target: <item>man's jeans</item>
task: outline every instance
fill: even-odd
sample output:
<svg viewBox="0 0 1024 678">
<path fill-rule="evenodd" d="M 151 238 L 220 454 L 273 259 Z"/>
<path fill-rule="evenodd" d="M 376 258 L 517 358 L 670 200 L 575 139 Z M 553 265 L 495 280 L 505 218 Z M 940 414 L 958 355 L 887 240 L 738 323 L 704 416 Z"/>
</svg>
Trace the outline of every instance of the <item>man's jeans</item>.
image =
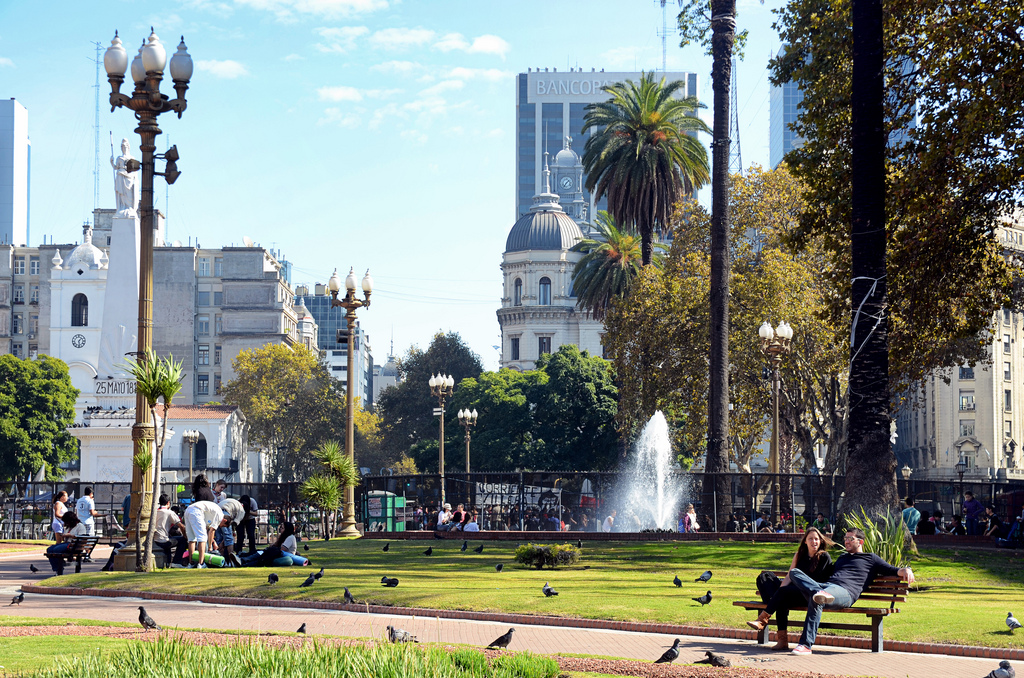
<svg viewBox="0 0 1024 678">
<path fill-rule="evenodd" d="M 804 626 L 799 643 L 807 647 L 813 646 L 821 619 L 823 608 L 838 609 L 848 607 L 853 604 L 853 598 L 847 590 L 837 585 L 823 585 L 798 569 L 792 569 L 789 574 L 791 582 L 803 596 L 807 603 L 807 611 Z M 835 599 L 831 605 L 823 606 L 813 602 L 813 594 L 823 590 L 834 596 Z"/>
</svg>

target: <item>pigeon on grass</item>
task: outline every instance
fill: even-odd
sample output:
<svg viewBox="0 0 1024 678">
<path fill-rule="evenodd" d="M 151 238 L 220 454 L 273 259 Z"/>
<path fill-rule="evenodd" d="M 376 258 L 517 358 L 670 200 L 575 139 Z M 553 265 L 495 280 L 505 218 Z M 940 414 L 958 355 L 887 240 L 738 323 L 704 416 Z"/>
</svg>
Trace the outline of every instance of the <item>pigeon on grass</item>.
<svg viewBox="0 0 1024 678">
<path fill-rule="evenodd" d="M 478 554 L 482 554 L 484 548 L 484 544 L 480 544 L 477 548 L 472 549 L 473 551 L 474 552 Z"/>
<path fill-rule="evenodd" d="M 681 588 L 682 582 L 677 575 L 674 578 L 673 583 L 675 586 Z"/>
<path fill-rule="evenodd" d="M 554 589 L 550 586 L 547 581 L 542 589 L 545 596 L 548 597 L 555 596 L 559 595 L 558 591 Z"/>
<path fill-rule="evenodd" d="M 302 634 L 307 634 L 307 629 L 305 621 L 299 628 L 296 632 Z"/>
<path fill-rule="evenodd" d="M 699 603 L 703 606 L 711 603 L 712 599 L 712 594 L 710 590 L 703 596 L 691 599 Z"/>
<path fill-rule="evenodd" d="M 433 551 L 432 547 L 428 547 L 423 553 L 423 555 L 427 556 L 431 556 L 433 552 Z"/>
<path fill-rule="evenodd" d="M 468 546 L 468 541 L 464 540 L 462 545 L 460 551 L 464 553 L 467 550 Z"/>
<path fill-rule="evenodd" d="M 659 659 L 655 660 L 654 664 L 663 663 L 671 663 L 678 658 L 679 654 L 678 647 L 680 643 L 680 639 L 677 638 L 671 647 L 664 652 Z"/>
<path fill-rule="evenodd" d="M 18 595 L 13 597 L 11 603 L 9 603 L 9 606 L 16 605 L 20 605 L 24 600 L 25 596 L 23 591 Z"/>
<path fill-rule="evenodd" d="M 146 612 L 144 606 L 139 606 L 139 621 L 145 630 L 161 630 L 161 628 Z"/>
<path fill-rule="evenodd" d="M 299 585 L 300 588 L 305 587 L 311 587 L 316 580 L 315 574 L 311 573 L 304 582 Z"/>
<path fill-rule="evenodd" d="M 278 583 L 279 579 L 279 574 L 271 572 L 268 576 L 268 584 L 273 585 Z"/>
<path fill-rule="evenodd" d="M 357 604 L 354 598 L 347 587 L 344 587 L 344 602 L 347 604 Z"/>
<path fill-rule="evenodd" d="M 731 661 L 722 655 L 718 655 L 711 651 L 705 651 L 706 659 L 700 660 L 693 663 L 698 664 L 709 664 L 716 667 L 731 667 Z"/>
<path fill-rule="evenodd" d="M 577 544 L 576 544 L 578 549 L 582 549 L 583 547 L 583 543 L 581 539 L 578 539 Z"/>
<path fill-rule="evenodd" d="M 500 573 L 501 572 L 503 568 L 503 564 L 501 563 L 500 563 L 495 566 L 496 571 Z"/>
<path fill-rule="evenodd" d="M 507 648 L 511 641 L 514 630 L 514 628 L 510 628 L 508 632 L 500 636 L 487 646 L 487 648 Z"/>
<path fill-rule="evenodd" d="M 395 628 L 389 625 L 386 628 L 389 641 L 392 643 L 419 643 L 417 637 L 404 630 Z"/>
<path fill-rule="evenodd" d="M 315 580 L 319 581 L 323 576 L 324 574 L 324 568 L 322 567 L 319 571 L 313 575 Z"/>
<path fill-rule="evenodd" d="M 309 547 L 308 544 L 303 544 L 303 549 L 306 553 L 307 552 L 309 551 Z"/>
<path fill-rule="evenodd" d="M 705 582 L 709 581 L 712 577 L 712 573 L 709 569 L 708 571 L 706 571 L 696 579 L 693 581 L 698 582 Z"/>
<path fill-rule="evenodd" d="M 397 587 L 399 584 L 399 578 L 390 578 L 384 575 L 381 580 L 382 585 L 386 587 Z"/>
<path fill-rule="evenodd" d="M 999 667 L 991 671 L 985 678 L 1015 678 L 1015 672 L 1009 661 L 1005 660 L 999 661 Z"/>
<path fill-rule="evenodd" d="M 384 552 L 388 552 L 389 550 L 390 545 L 391 544 L 387 543 L 383 546 L 382 551 Z"/>
<path fill-rule="evenodd" d="M 1009 629 L 1011 634 L 1012 634 L 1015 629 L 1022 627 L 1021 623 L 1013 616 L 1012 612 L 1008 612 L 1005 622 Z"/>
</svg>

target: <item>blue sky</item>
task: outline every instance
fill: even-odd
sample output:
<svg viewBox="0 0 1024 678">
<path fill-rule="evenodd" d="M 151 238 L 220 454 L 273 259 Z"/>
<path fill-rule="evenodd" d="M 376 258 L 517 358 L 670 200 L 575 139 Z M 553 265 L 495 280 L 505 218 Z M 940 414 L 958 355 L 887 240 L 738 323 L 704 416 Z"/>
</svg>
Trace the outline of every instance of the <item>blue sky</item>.
<svg viewBox="0 0 1024 678">
<path fill-rule="evenodd" d="M 279 251 L 294 265 L 293 284 L 325 282 L 333 270 L 370 269 L 376 283 L 372 306 L 359 314 L 379 364 L 385 362 L 392 334 L 397 354 L 414 344 L 425 347 L 435 331 L 458 331 L 490 369 L 496 369 L 500 336 L 495 314 L 501 295 L 499 260 L 515 214 L 513 75 L 530 67 L 619 71 L 661 69 L 661 8 L 655 0 L 591 0 L 584 2 L 413 0 L 196 0 L 74 2 L 57 0 L 51 3 L 0 2 L 0 97 L 14 97 L 28 109 L 32 152 L 31 241 L 77 242 L 94 204 L 95 41 L 105 50 L 117 28 L 131 57 L 153 26 L 170 54 L 183 34 L 196 65 L 183 118 L 162 115 L 160 145 L 177 144 L 182 175 L 167 192 L 158 179 L 157 206 L 168 215 L 168 238 L 214 247 L 242 244 L 243 235 Z M 738 81 L 742 153 L 745 164 L 768 162 L 768 87 L 765 63 L 778 46 L 770 9 L 781 2 L 740 0 L 738 24 L 752 32 Z M 109 140 L 128 137 L 138 157 L 138 139 L 129 110 L 110 111 L 105 73 L 100 72 L 100 207 L 114 207 Z M 680 50 L 674 30 L 668 39 L 668 69 L 699 73 L 701 99 L 711 107 L 710 61 L 698 46 Z M 670 31 L 678 7 L 669 4 Z"/>
</svg>

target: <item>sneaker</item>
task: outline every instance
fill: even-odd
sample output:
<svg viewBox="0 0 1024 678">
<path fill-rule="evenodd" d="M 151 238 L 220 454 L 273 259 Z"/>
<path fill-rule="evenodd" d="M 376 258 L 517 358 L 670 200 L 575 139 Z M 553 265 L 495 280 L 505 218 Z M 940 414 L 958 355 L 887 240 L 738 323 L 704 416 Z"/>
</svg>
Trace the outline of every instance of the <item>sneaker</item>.
<svg viewBox="0 0 1024 678">
<path fill-rule="evenodd" d="M 792 654 L 797 655 L 811 655 L 813 650 L 809 647 L 801 644 L 795 647 L 791 652 Z"/>
<path fill-rule="evenodd" d="M 196 569 L 206 569 L 209 567 L 204 563 L 198 563 L 200 564 L 196 565 Z"/>
<path fill-rule="evenodd" d="M 831 594 L 823 590 L 818 592 L 813 595 L 812 600 L 816 603 L 822 605 L 829 605 L 833 603 L 836 598 Z"/>
</svg>

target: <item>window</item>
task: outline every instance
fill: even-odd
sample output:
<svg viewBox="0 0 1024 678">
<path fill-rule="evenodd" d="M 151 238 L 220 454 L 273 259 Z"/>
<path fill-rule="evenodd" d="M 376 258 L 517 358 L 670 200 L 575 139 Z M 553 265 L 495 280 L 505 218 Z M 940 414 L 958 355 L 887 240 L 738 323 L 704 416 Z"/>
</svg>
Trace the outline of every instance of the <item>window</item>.
<svg viewBox="0 0 1024 678">
<path fill-rule="evenodd" d="M 30 304 L 38 304 L 39 300 L 39 285 L 32 285 L 30 288 Z"/>
<path fill-rule="evenodd" d="M 197 391 L 199 395 L 209 395 L 209 374 L 199 374 L 198 377 L 198 386 Z"/>
<path fill-rule="evenodd" d="M 1012 439 L 1012 421 L 1006 420 L 1004 423 L 1004 435 L 1005 439 Z"/>
<path fill-rule="evenodd" d="M 209 316 L 205 315 L 200 315 L 202 316 L 198 316 L 197 323 L 197 332 L 199 336 L 208 336 L 210 333 L 210 325 Z"/>
<path fill-rule="evenodd" d="M 23 358 L 23 344 L 16 343 L 12 345 L 12 355 L 17 358 Z"/>
<path fill-rule="evenodd" d="M 221 375 L 217 374 L 214 378 L 214 392 L 216 395 L 220 395 L 222 382 L 221 381 Z"/>
<path fill-rule="evenodd" d="M 222 316 L 218 314 L 215 317 L 215 334 L 220 335 L 223 331 L 222 320 Z"/>
<path fill-rule="evenodd" d="M 1012 391 L 1008 389 L 1004 391 L 1004 410 L 1008 412 L 1012 410 Z"/>
<path fill-rule="evenodd" d="M 88 300 L 85 294 L 79 293 L 74 296 L 72 301 L 71 318 L 71 325 L 74 327 L 84 327 L 88 326 Z"/>
<path fill-rule="evenodd" d="M 213 291 L 213 305 L 217 306 L 221 306 L 223 303 L 223 291 Z"/>
<path fill-rule="evenodd" d="M 517 337 L 513 337 L 511 340 L 511 360 L 516 361 L 520 359 L 520 339 Z"/>
<path fill-rule="evenodd" d="M 961 391 L 959 397 L 959 409 L 962 411 L 975 411 L 975 395 L 973 391 Z"/>
<path fill-rule="evenodd" d="M 522 280 L 517 278 L 514 283 L 513 306 L 522 306 Z"/>
<path fill-rule="evenodd" d="M 13 303 L 18 304 L 23 304 L 25 300 L 24 297 L 24 284 L 15 284 L 13 287 Z"/>
<path fill-rule="evenodd" d="M 29 263 L 29 275 L 39 275 L 40 265 L 40 260 L 38 256 L 30 256 Z"/>
<path fill-rule="evenodd" d="M 214 276 L 218 277 L 222 276 L 223 263 L 223 259 L 218 257 L 214 259 Z"/>
<path fill-rule="evenodd" d="M 24 332 L 24 327 L 23 314 L 19 313 L 13 314 L 12 333 L 15 334 L 20 334 Z"/>
<path fill-rule="evenodd" d="M 964 380 L 974 380 L 974 371 L 972 367 L 959 367 L 959 379 Z"/>
<path fill-rule="evenodd" d="M 39 319 L 39 314 L 34 314 L 29 316 L 29 333 L 34 334 L 38 333 Z"/>
<path fill-rule="evenodd" d="M 198 305 L 202 307 L 209 306 L 210 304 L 210 291 L 198 291 Z"/>
<path fill-rule="evenodd" d="M 1003 308 L 1003 323 L 1007 325 L 1011 324 L 1011 310 L 1007 308 Z"/>
<path fill-rule="evenodd" d="M 197 274 L 202 277 L 206 277 L 210 276 L 211 271 L 210 264 L 210 259 L 207 257 L 200 257 L 198 260 Z"/>
<path fill-rule="evenodd" d="M 15 275 L 25 275 L 25 256 L 21 255 L 14 256 L 14 271 L 13 271 Z"/>
<path fill-rule="evenodd" d="M 551 283 L 549 278 L 545 277 L 540 279 L 538 302 L 541 305 L 551 305 Z"/>
<path fill-rule="evenodd" d="M 1009 334 L 1003 334 L 1003 352 L 1007 354 L 1011 353 L 1011 343 Z"/>
<path fill-rule="evenodd" d="M 974 420 L 960 420 L 960 437 L 974 436 Z"/>
<path fill-rule="evenodd" d="M 221 365 L 221 353 L 222 349 L 221 345 L 215 345 L 214 352 L 214 365 Z"/>
<path fill-rule="evenodd" d="M 551 354 L 551 337 L 538 337 L 538 355 Z"/>
<path fill-rule="evenodd" d="M 210 355 L 209 349 L 209 345 L 199 345 L 198 349 L 197 364 L 204 366 L 209 365 Z"/>
<path fill-rule="evenodd" d="M 1011 362 L 1004 362 L 1004 380 L 1011 380 Z"/>
</svg>

